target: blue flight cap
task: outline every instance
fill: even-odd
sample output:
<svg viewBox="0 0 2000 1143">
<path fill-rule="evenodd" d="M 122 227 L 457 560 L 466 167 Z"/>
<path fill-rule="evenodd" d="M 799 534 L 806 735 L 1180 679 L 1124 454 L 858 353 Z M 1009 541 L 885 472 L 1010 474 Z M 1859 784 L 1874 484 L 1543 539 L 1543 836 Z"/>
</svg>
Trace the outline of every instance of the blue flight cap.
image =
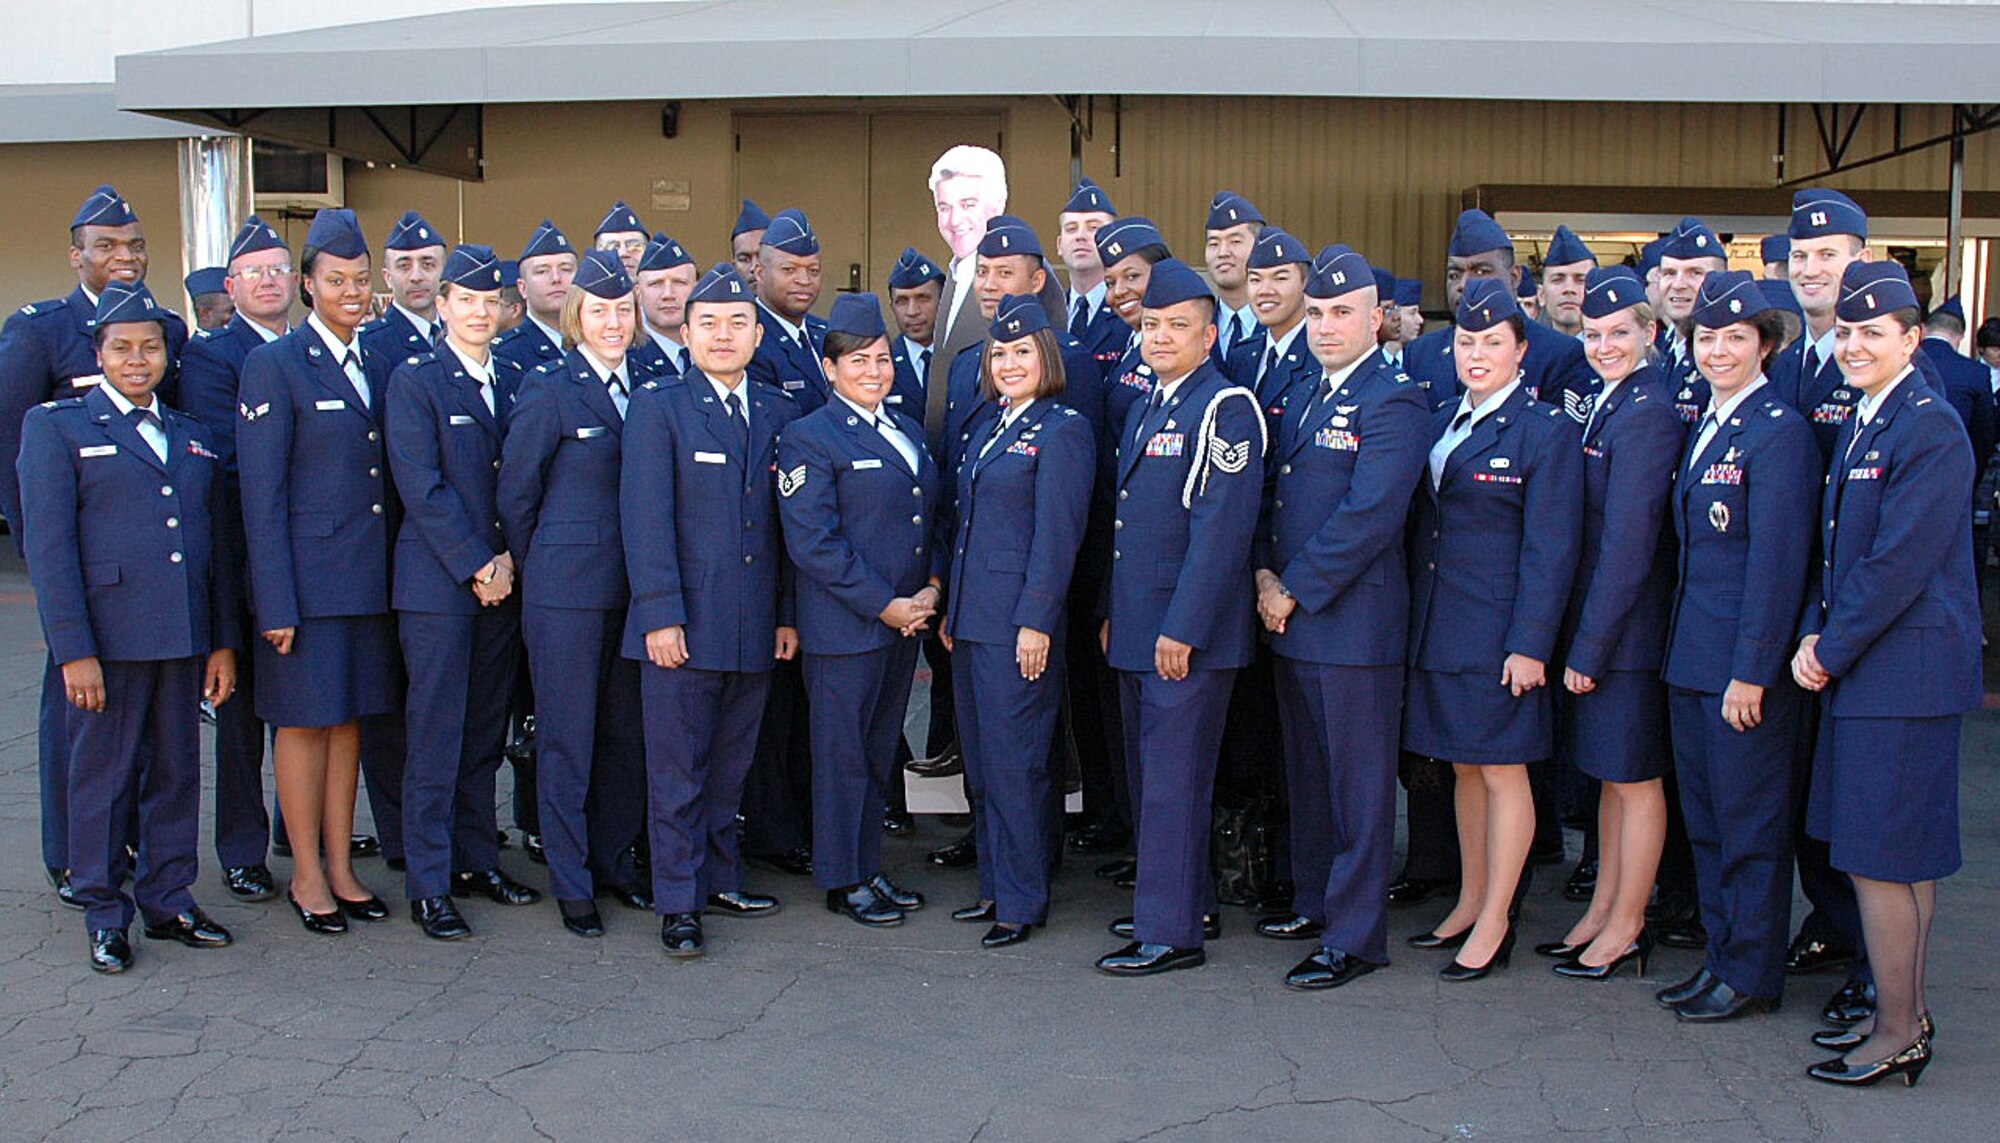
<svg viewBox="0 0 2000 1143">
<path fill-rule="evenodd" d="M 1572 265 L 1588 262 L 1594 264 L 1598 261 L 1594 254 L 1567 225 L 1558 225 L 1543 258 L 1543 267 Z"/>
<path fill-rule="evenodd" d="M 1015 341 L 1050 327 L 1046 309 L 1037 296 L 1029 294 L 1003 296 L 997 307 L 995 317 L 990 327 L 989 336 L 992 341 L 1002 343 Z"/>
<path fill-rule="evenodd" d="M 1454 257 L 1469 257 L 1497 250 L 1506 250 L 1512 254 L 1514 248 L 1512 242 L 1502 227 L 1485 211 L 1474 208 L 1463 211 L 1458 218 L 1448 246 L 1448 255 Z"/>
<path fill-rule="evenodd" d="M 730 235 L 732 240 L 745 233 L 767 229 L 771 221 L 770 216 L 752 200 L 744 197 L 739 214 L 733 224 Z"/>
<path fill-rule="evenodd" d="M 1403 307 L 1420 307 L 1422 302 L 1422 281 L 1414 279 L 1397 279 L 1395 299 L 1397 305 Z"/>
<path fill-rule="evenodd" d="M 1893 261 L 1863 262 L 1850 262 L 1841 278 L 1839 299 L 1835 307 L 1835 318 L 1845 322 L 1864 322 L 1900 309 L 1918 308 L 1919 303 L 1907 273 L 1902 265 Z"/>
<path fill-rule="evenodd" d="M 77 211 L 70 225 L 72 230 L 85 225 L 97 225 L 111 227 L 118 227 L 135 223 L 139 220 L 129 204 L 111 184 L 104 184 L 99 186 L 86 198 Z"/>
<path fill-rule="evenodd" d="M 158 323 L 164 328 L 166 311 L 157 305 L 152 295 L 142 282 L 126 282 L 112 279 L 100 294 L 96 312 L 87 324 L 93 329 L 112 324 L 149 321 Z"/>
<path fill-rule="evenodd" d="M 701 277 L 690 294 L 686 304 L 689 308 L 698 303 L 753 303 L 754 296 L 748 284 L 741 276 L 732 263 L 717 263 Z"/>
<path fill-rule="evenodd" d="M 1771 308 L 1750 272 L 1741 270 L 1723 270 L 1710 273 L 1703 278 L 1692 314 L 1694 323 L 1704 328 L 1719 329 L 1747 320 Z"/>
<path fill-rule="evenodd" d="M 1806 188 L 1795 192 L 1788 234 L 1793 239 L 1817 238 L 1832 235 L 1851 235 L 1865 240 L 1868 236 L 1867 215 L 1853 199 L 1838 191 L 1827 188 Z"/>
<path fill-rule="evenodd" d="M 1641 246 L 1639 255 L 1638 270 L 1642 278 L 1654 270 L 1658 268 L 1662 250 L 1665 245 L 1666 237 L 1663 235 Z"/>
<path fill-rule="evenodd" d="M 575 254 L 574 248 L 564 234 L 549 219 L 544 219 L 530 236 L 519 257 L 520 261 L 542 256 L 561 254 Z"/>
<path fill-rule="evenodd" d="M 1311 252 L 1302 241 L 1277 227 L 1268 227 L 1260 232 L 1247 261 L 1246 268 L 1251 270 L 1270 269 L 1289 264 L 1302 264 L 1310 267 L 1312 260 Z"/>
<path fill-rule="evenodd" d="M 393 226 L 384 245 L 385 250 L 411 251 L 446 245 L 445 239 L 418 213 L 412 210 L 401 216 Z"/>
<path fill-rule="evenodd" d="M 1539 295 L 1539 283 L 1533 270 L 1522 265 L 1515 288 L 1516 297 L 1523 299 L 1535 298 Z"/>
<path fill-rule="evenodd" d="M 479 292 L 498 291 L 502 286 L 501 263 L 491 246 L 472 244 L 462 244 L 451 250 L 441 274 L 441 281 L 451 283 L 468 290 Z"/>
<path fill-rule="evenodd" d="M 309 226 L 304 245 L 337 258 L 350 259 L 367 257 L 369 249 L 354 211 L 346 208 L 320 208 L 315 214 Z"/>
<path fill-rule="evenodd" d="M 1394 293 L 1397 279 L 1393 273 L 1386 268 L 1370 264 L 1371 274 L 1378 296 L 1378 305 L 1394 305 Z"/>
<path fill-rule="evenodd" d="M 512 287 L 518 287 L 520 277 L 519 262 L 514 259 L 503 259 L 500 263 L 501 284 L 503 288 Z"/>
<path fill-rule="evenodd" d="M 639 272 L 667 270 L 681 266 L 694 264 L 694 260 L 677 241 L 663 233 L 655 233 L 648 245 L 637 268 Z"/>
<path fill-rule="evenodd" d="M 1522 314 L 1515 298 L 1504 282 L 1491 278 L 1479 278 L 1466 281 L 1455 317 L 1455 324 L 1458 329 L 1470 332 L 1484 331 Z"/>
<path fill-rule="evenodd" d="M 1187 264 L 1177 259 L 1168 258 L 1154 264 L 1142 302 L 1142 307 L 1148 309 L 1166 308 L 1195 298 L 1214 298 L 1208 284 Z"/>
<path fill-rule="evenodd" d="M 1163 256 L 1170 256 L 1170 252 L 1160 232 L 1150 219 L 1140 216 L 1117 218 L 1095 232 L 1095 241 L 1100 260 L 1107 269 L 1127 257 L 1150 249 L 1159 251 Z"/>
<path fill-rule="evenodd" d="M 1773 263 L 1788 262 L 1792 238 L 1787 234 L 1768 235 L 1760 241 L 1760 260 L 1766 264 Z"/>
<path fill-rule="evenodd" d="M 942 282 L 946 276 L 940 267 L 913 247 L 905 247 L 887 278 L 887 287 L 892 290 L 914 289 L 932 281 Z"/>
<path fill-rule="evenodd" d="M 1954 318 L 1963 324 L 1965 319 L 1960 295 L 1955 294 L 1933 310 L 1933 314 Z"/>
<path fill-rule="evenodd" d="M 1083 177 L 1077 183 L 1072 194 L 1059 213 L 1103 213 L 1115 215 L 1116 211 L 1107 193 L 1096 183 L 1088 177 Z"/>
<path fill-rule="evenodd" d="M 980 257 L 990 258 L 1023 255 L 1039 258 L 1043 257 L 1043 249 L 1035 232 L 1025 221 L 1015 216 L 1001 214 L 988 219 L 984 234 L 977 248 Z"/>
<path fill-rule="evenodd" d="M 269 249 L 286 249 L 284 241 L 272 227 L 258 216 L 253 214 L 246 220 L 233 239 L 228 250 L 226 261 L 231 262 L 241 256 Z"/>
<path fill-rule="evenodd" d="M 820 253 L 820 243 L 805 214 L 797 209 L 786 209 L 773 216 L 765 231 L 761 244 L 793 255 L 804 256 Z"/>
<path fill-rule="evenodd" d="M 1580 307 L 1583 315 L 1593 319 L 1606 317 L 1647 300 L 1643 281 L 1631 268 L 1620 265 L 1592 269 L 1586 277 L 1584 297 Z"/>
<path fill-rule="evenodd" d="M 572 282 L 573 286 L 583 289 L 597 297 L 608 299 L 620 299 L 632 293 L 634 287 L 621 259 L 615 251 L 593 249 L 582 254 Z"/>
<path fill-rule="evenodd" d="M 1771 308 L 1790 313 L 1803 319 L 1803 312 L 1789 281 L 1781 279 L 1762 279 L 1757 283 L 1767 303 Z"/>
<path fill-rule="evenodd" d="M 1265 219 L 1253 204 L 1236 192 L 1224 190 L 1217 193 L 1212 199 L 1206 221 L 1206 230 L 1222 230 L 1249 223 L 1263 223 Z"/>
<path fill-rule="evenodd" d="M 189 295 L 197 298 L 204 295 L 225 293 L 226 270 L 219 268 L 203 268 L 194 271 L 186 276 L 184 284 Z"/>
<path fill-rule="evenodd" d="M 869 340 L 886 336 L 886 328 L 880 300 L 874 293 L 842 293 L 835 300 L 828 317 L 829 332 L 837 332 Z M 785 212 L 773 219 L 775 225 Z"/>
<path fill-rule="evenodd" d="M 647 229 L 629 205 L 622 199 L 616 201 L 594 230 L 593 238 L 609 233 L 637 232 L 646 233 Z"/>
<path fill-rule="evenodd" d="M 1665 236 L 1660 251 L 1661 258 L 1674 258 L 1680 260 L 1703 258 L 1727 259 L 1726 249 L 1713 230 L 1696 217 L 1684 217 L 1676 227 Z"/>
<path fill-rule="evenodd" d="M 1376 285 L 1373 269 L 1359 253 L 1344 244 L 1334 244 L 1323 249 L 1314 259 L 1305 290 L 1306 296 L 1320 300 L 1327 300 Z"/>
</svg>

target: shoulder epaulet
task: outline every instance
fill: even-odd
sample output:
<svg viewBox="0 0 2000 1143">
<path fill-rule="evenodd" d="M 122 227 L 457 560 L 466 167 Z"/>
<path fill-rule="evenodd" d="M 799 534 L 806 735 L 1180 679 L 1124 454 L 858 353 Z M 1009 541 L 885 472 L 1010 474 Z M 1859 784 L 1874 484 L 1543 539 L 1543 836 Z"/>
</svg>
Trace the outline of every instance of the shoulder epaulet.
<svg viewBox="0 0 2000 1143">
<path fill-rule="evenodd" d="M 1642 403 L 1650 399 L 1650 392 L 1641 389 L 1633 394 L 1632 399 L 1635 404 Z"/>
<path fill-rule="evenodd" d="M 1541 406 L 1546 415 L 1553 420 L 1560 419 L 1566 415 L 1563 408 L 1552 405 Z"/>
<path fill-rule="evenodd" d="M 1076 410 L 1067 406 L 1062 406 L 1060 410 L 1061 414 L 1066 417 L 1074 417 L 1079 415 Z"/>
<path fill-rule="evenodd" d="M 1925 396 L 1912 401 L 1911 403 L 1913 407 L 1922 407 L 1932 403 L 1934 399 L 1933 397 Z"/>
<path fill-rule="evenodd" d="M 200 329 L 193 332 L 191 336 L 195 340 L 207 340 L 218 334 L 222 330 L 216 329 Z"/>
<path fill-rule="evenodd" d="M 76 407 L 81 407 L 83 403 L 82 398 L 78 397 L 61 398 L 41 403 L 40 407 L 46 409 L 52 409 Z"/>
<path fill-rule="evenodd" d="M 1410 379 L 1406 371 L 1398 369 L 1390 373 L 1392 384 L 1401 385 L 1409 384 Z"/>
<path fill-rule="evenodd" d="M 68 297 L 60 297 L 28 304 L 21 307 L 18 312 L 24 316 L 34 316 L 38 314 L 47 314 L 62 310 L 68 306 Z"/>
<path fill-rule="evenodd" d="M 413 355 L 408 357 L 406 363 L 413 366 L 419 364 L 423 359 L 422 355 Z"/>
<path fill-rule="evenodd" d="M 647 379 L 639 388 L 646 390 L 655 390 L 660 387 L 659 382 L 654 379 Z"/>
</svg>

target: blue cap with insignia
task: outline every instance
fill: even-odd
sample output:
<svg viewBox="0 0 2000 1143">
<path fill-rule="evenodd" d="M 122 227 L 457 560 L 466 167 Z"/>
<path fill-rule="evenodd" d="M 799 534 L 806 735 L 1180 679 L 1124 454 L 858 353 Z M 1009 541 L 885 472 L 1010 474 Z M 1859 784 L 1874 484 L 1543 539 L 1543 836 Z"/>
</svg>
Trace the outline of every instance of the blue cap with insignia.
<svg viewBox="0 0 2000 1143">
<path fill-rule="evenodd" d="M 887 287 L 892 290 L 914 289 L 930 282 L 942 282 L 946 276 L 940 267 L 913 247 L 905 247 L 887 278 Z"/>
<path fill-rule="evenodd" d="M 1598 261 L 1594 254 L 1567 225 L 1558 225 L 1542 259 L 1544 267 L 1573 265 L 1587 262 L 1594 264 Z"/>
<path fill-rule="evenodd" d="M 1933 310 L 1933 314 L 1957 319 L 1961 323 L 1965 322 L 1965 317 L 1960 296 L 1955 294 Z"/>
<path fill-rule="evenodd" d="M 1660 251 L 1661 258 L 1673 258 L 1679 260 L 1706 258 L 1727 259 L 1726 250 L 1714 231 L 1696 217 L 1685 217 L 1664 238 Z"/>
<path fill-rule="evenodd" d="M 384 245 L 385 250 L 409 251 L 445 246 L 445 239 L 420 214 L 412 210 L 401 216 L 393 226 Z"/>
<path fill-rule="evenodd" d="M 1302 264 L 1309 267 L 1313 257 L 1304 242 L 1277 227 L 1268 227 L 1259 234 L 1246 263 L 1246 268 L 1251 270 L 1270 269 L 1289 264 Z"/>
<path fill-rule="evenodd" d="M 765 231 L 761 244 L 793 255 L 804 256 L 820 253 L 820 243 L 805 214 L 797 209 L 786 209 L 773 216 Z"/>
<path fill-rule="evenodd" d="M 1378 296 L 1378 304 L 1394 304 L 1394 292 L 1397 279 L 1393 273 L 1386 268 L 1370 264 L 1371 274 Z"/>
<path fill-rule="evenodd" d="M 1320 300 L 1327 300 L 1358 290 L 1375 286 L 1373 269 L 1360 254 L 1344 244 L 1334 244 L 1325 248 L 1314 258 L 1305 289 L 1306 296 Z"/>
<path fill-rule="evenodd" d="M 1640 249 L 1638 263 L 1638 271 L 1642 278 L 1658 268 L 1662 251 L 1667 237 L 1663 235 L 1644 244 Z"/>
<path fill-rule="evenodd" d="M 1594 268 L 1587 274 L 1581 310 L 1584 316 L 1595 319 L 1603 318 L 1645 301 L 1647 297 L 1643 282 L 1632 268 L 1621 265 Z"/>
<path fill-rule="evenodd" d="M 369 249 L 354 211 L 347 208 L 320 208 L 313 217 L 304 242 L 305 246 L 337 258 L 350 259 L 367 257 Z"/>
<path fill-rule="evenodd" d="M 1116 211 L 1107 193 L 1096 183 L 1088 177 L 1083 177 L 1077 183 L 1070 197 L 1059 213 L 1102 213 L 1115 215 Z"/>
<path fill-rule="evenodd" d="M 747 233 L 767 229 L 771 220 L 764 210 L 749 198 L 744 198 L 738 215 L 732 226 L 730 235 L 732 239 Z"/>
<path fill-rule="evenodd" d="M 840 294 L 835 300 L 828 317 L 829 332 L 837 332 L 869 340 L 886 336 L 886 326 L 879 298 L 872 292 Z"/>
<path fill-rule="evenodd" d="M 129 204 L 111 184 L 104 184 L 99 186 L 86 198 L 77 211 L 70 225 L 72 230 L 85 225 L 119 227 L 135 223 L 139 220 Z"/>
<path fill-rule="evenodd" d="M 531 235 L 519 257 L 520 261 L 542 256 L 561 254 L 574 254 L 575 250 L 566 237 L 551 220 L 544 219 Z"/>
<path fill-rule="evenodd" d="M 1006 295 L 999 303 L 988 333 L 992 341 L 1004 343 L 1014 341 L 1050 327 L 1046 309 L 1037 296 L 1029 294 Z"/>
<path fill-rule="evenodd" d="M 1777 234 L 1764 237 L 1760 242 L 1760 260 L 1766 264 L 1788 262 L 1792 238 L 1787 234 Z"/>
<path fill-rule="evenodd" d="M 752 303 L 754 296 L 747 283 L 731 263 L 717 263 L 698 281 L 690 294 L 686 305 L 690 307 L 698 303 Z"/>
<path fill-rule="evenodd" d="M 271 249 L 286 250 L 285 242 L 272 227 L 258 216 L 253 214 L 246 220 L 233 239 L 228 250 L 226 261 L 232 262 L 238 257 Z"/>
<path fill-rule="evenodd" d="M 991 258 L 1022 255 L 1042 258 L 1043 250 L 1035 231 L 1023 220 L 1015 216 L 1000 214 L 988 220 L 984 234 L 977 248 L 980 257 Z"/>
<path fill-rule="evenodd" d="M 1865 240 L 1868 236 L 1868 222 L 1866 213 L 1853 199 L 1838 191 L 1827 188 L 1805 188 L 1795 192 L 1788 234 L 1793 239 L 1817 238 L 1832 235 L 1849 235 Z"/>
<path fill-rule="evenodd" d="M 501 264 L 495 252 L 490 246 L 474 244 L 462 244 L 451 250 L 441 274 L 441 280 L 475 292 L 498 291 L 502 286 Z"/>
<path fill-rule="evenodd" d="M 612 299 L 622 298 L 632 293 L 634 286 L 617 251 L 594 249 L 583 253 L 571 284 L 601 298 Z"/>
<path fill-rule="evenodd" d="M 615 202 L 593 232 L 593 238 L 609 233 L 638 232 L 642 234 L 646 233 L 647 229 L 630 206 L 622 199 Z"/>
<path fill-rule="evenodd" d="M 96 311 L 87 324 L 92 328 L 114 324 L 150 321 L 165 325 L 164 310 L 159 307 L 143 282 L 127 282 L 112 279 L 100 294 Z"/>
<path fill-rule="evenodd" d="M 1107 269 L 1127 257 L 1154 249 L 1164 258 L 1171 255 L 1162 235 L 1151 220 L 1142 216 L 1130 216 L 1117 219 L 1096 230 L 1095 241 L 1100 260 Z"/>
<path fill-rule="evenodd" d="M 1223 190 L 1214 196 L 1209 207 L 1206 222 L 1206 230 L 1222 230 L 1249 223 L 1261 224 L 1266 220 L 1254 205 L 1241 195 L 1233 191 Z"/>
<path fill-rule="evenodd" d="M 1704 328 L 1719 329 L 1747 320 L 1772 308 L 1749 271 L 1737 270 L 1711 271 L 1702 281 L 1692 314 L 1694 323 Z"/>
<path fill-rule="evenodd" d="M 1458 329 L 1468 332 L 1480 332 L 1522 315 L 1516 299 L 1503 281 L 1491 278 L 1479 278 L 1466 281 L 1456 313 L 1454 323 Z"/>
<path fill-rule="evenodd" d="M 669 270 L 681 266 L 694 264 L 694 260 L 676 240 L 663 233 L 655 233 L 642 256 L 637 268 L 639 272 Z"/>
<path fill-rule="evenodd" d="M 1919 303 L 1907 273 L 1902 264 L 1892 261 L 1850 262 L 1841 278 L 1839 299 L 1835 307 L 1835 316 L 1842 322 L 1864 322 L 1900 309 L 1918 309 Z"/>
<path fill-rule="evenodd" d="M 502 288 L 518 287 L 520 277 L 519 262 L 514 259 L 503 259 L 500 263 L 500 275 Z"/>
<path fill-rule="evenodd" d="M 1485 211 L 1473 207 L 1464 211 L 1459 216 L 1449 243 L 1447 252 L 1450 257 L 1467 257 L 1498 250 L 1514 251 L 1513 243 L 1503 228 Z"/>
<path fill-rule="evenodd" d="M 1398 279 L 1395 292 L 1395 301 L 1399 307 L 1420 307 L 1422 302 L 1422 281 L 1414 279 Z"/>
<path fill-rule="evenodd" d="M 1797 299 L 1789 281 L 1781 279 L 1761 279 L 1758 284 L 1770 307 L 1803 318 L 1803 310 Z"/>
<path fill-rule="evenodd" d="M 1143 308 L 1152 309 L 1165 308 L 1197 298 L 1214 298 L 1208 284 L 1186 263 L 1174 258 L 1168 258 L 1154 264 L 1142 301 Z"/>
<path fill-rule="evenodd" d="M 1533 270 L 1526 266 L 1522 266 L 1515 287 L 1516 298 L 1525 299 L 1537 298 L 1539 291 L 1539 283 Z"/>
<path fill-rule="evenodd" d="M 225 292 L 226 271 L 221 268 L 204 268 L 193 271 L 185 277 L 184 284 L 189 295 L 196 298 L 208 294 L 220 294 Z"/>
</svg>

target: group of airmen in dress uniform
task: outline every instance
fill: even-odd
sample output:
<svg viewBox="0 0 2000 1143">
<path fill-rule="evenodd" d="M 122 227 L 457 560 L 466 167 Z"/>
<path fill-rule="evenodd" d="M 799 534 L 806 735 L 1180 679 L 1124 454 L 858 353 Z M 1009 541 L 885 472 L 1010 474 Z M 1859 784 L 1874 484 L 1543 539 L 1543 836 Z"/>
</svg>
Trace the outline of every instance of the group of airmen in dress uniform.
<svg viewBox="0 0 2000 1143">
<path fill-rule="evenodd" d="M 1099 872 L 1134 891 L 1100 971 L 1130 977 L 1200 966 L 1222 927 L 1210 857 L 1211 806 L 1226 789 L 1277 792 L 1288 883 L 1254 931 L 1312 949 L 1282 980 L 1299 991 L 1338 988 L 1389 964 L 1389 906 L 1451 894 L 1451 909 L 1405 944 L 1449 953 L 1439 978 L 1474 982 L 1510 964 L 1533 852 L 1560 845 L 1561 800 L 1586 806 L 1585 913 L 1540 952 L 1563 977 L 1600 981 L 1676 942 L 1705 950 L 1699 971 L 1656 997 L 1683 1022 L 1720 1022 L 1776 1007 L 1788 974 L 1850 966 L 1815 1041 L 1840 1053 L 1810 1074 L 1842 1085 L 1921 1075 L 1935 1029 L 1923 979 L 1938 880 L 1958 868 L 1958 721 L 1981 697 L 1971 500 L 1993 442 L 1992 384 L 1950 341 L 1965 331 L 1954 301 L 1927 327 L 1905 268 L 1872 258 L 1863 209 L 1837 190 L 1803 189 L 1758 281 L 1693 217 L 1616 266 L 1560 227 L 1534 276 L 1492 217 L 1466 210 L 1447 247 L 1448 324 L 1424 333 L 1421 290 L 1339 243 L 1315 249 L 1227 190 L 1208 209 L 1203 275 L 1087 178 L 1054 215 L 1059 280 L 1034 222 L 1009 212 L 999 156 L 964 145 L 940 157 L 929 181 L 949 262 L 906 248 L 877 294 L 841 293 L 821 318 L 820 241 L 803 212 L 745 207 L 713 268 L 617 202 L 582 249 L 545 220 L 511 261 L 404 214 L 377 255 L 349 210 L 320 210 L 297 254 L 253 215 L 219 267 L 186 283 L 208 327 L 195 334 L 147 289 L 144 229 L 114 188 L 97 188 L 71 224 L 75 292 L 21 309 L 0 333 L 1 510 L 26 556 L 50 652 L 40 717 L 44 863 L 64 902 L 84 911 L 92 968 L 129 967 L 128 927 L 199 949 L 232 940 L 194 901 L 202 704 L 216 717 L 215 851 L 232 897 L 275 898 L 261 768 L 269 728 L 291 911 L 316 935 L 391 916 L 353 861 L 378 850 L 401 872 L 413 922 L 443 941 L 472 932 L 457 898 L 527 906 L 542 895 L 499 869 L 495 778 L 513 726 L 533 712 L 534 761 L 517 809 L 569 932 L 602 937 L 601 897 L 657 914 L 670 957 L 703 955 L 706 918 L 768 916 L 780 902 L 746 886 L 746 855 L 810 876 L 829 910 L 866 926 L 900 925 L 926 898 L 885 875 L 881 839 L 902 815 L 902 772 L 963 773 L 973 830 L 932 860 L 978 865 L 978 898 L 951 915 L 1007 948 L 1048 922 L 1072 770 L 1090 812 L 1067 848 L 1122 855 Z M 902 731 L 920 654 L 932 668 L 932 739 L 915 762 Z M 1794 863 L 1815 911 L 1788 943 Z M 1407 864 L 1393 874 L 1398 780 L 1407 790 Z M 379 838 L 354 833 L 356 791 L 365 781 Z M 373 314 L 377 267 L 394 301 Z"/>
</svg>

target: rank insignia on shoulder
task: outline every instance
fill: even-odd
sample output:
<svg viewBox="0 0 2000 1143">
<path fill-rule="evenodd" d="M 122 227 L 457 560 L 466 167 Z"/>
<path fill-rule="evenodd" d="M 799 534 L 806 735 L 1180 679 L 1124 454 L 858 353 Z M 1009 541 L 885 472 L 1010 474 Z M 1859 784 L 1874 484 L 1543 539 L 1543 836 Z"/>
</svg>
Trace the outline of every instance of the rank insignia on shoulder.
<svg viewBox="0 0 2000 1143">
<path fill-rule="evenodd" d="M 1773 418 L 1780 418 L 1783 414 L 1783 408 L 1773 408 L 1769 409 L 1769 416 Z M 1732 425 L 1740 424 L 1740 420 L 1736 418 L 1732 418 Z"/>
<path fill-rule="evenodd" d="M 807 468 L 803 465 L 799 465 L 787 471 L 779 471 L 777 475 L 778 490 L 782 496 L 789 498 L 805 486 L 807 475 Z"/>
<path fill-rule="evenodd" d="M 1929 397 L 1923 397 L 1912 402 L 1913 407 L 1922 407 L 1931 403 L 1933 399 Z"/>
<path fill-rule="evenodd" d="M 658 382 L 653 380 L 648 380 L 642 384 L 641 388 L 649 390 L 653 390 L 658 388 Z"/>
<path fill-rule="evenodd" d="M 20 308 L 19 313 L 23 315 L 30 316 L 34 315 L 37 311 L 37 306 L 34 304 L 27 304 Z"/>
<path fill-rule="evenodd" d="M 407 360 L 407 364 L 412 365 L 418 364 L 421 359 L 420 356 L 412 355 Z"/>
<path fill-rule="evenodd" d="M 1235 474 L 1245 470 L 1251 457 L 1251 448 L 1249 439 L 1233 444 L 1217 436 L 1215 440 L 1214 464 L 1216 468 L 1224 473 Z"/>
<path fill-rule="evenodd" d="M 267 401 L 253 409 L 246 404 L 239 403 L 239 412 L 243 420 L 252 422 L 270 412 L 270 405 Z"/>
</svg>

